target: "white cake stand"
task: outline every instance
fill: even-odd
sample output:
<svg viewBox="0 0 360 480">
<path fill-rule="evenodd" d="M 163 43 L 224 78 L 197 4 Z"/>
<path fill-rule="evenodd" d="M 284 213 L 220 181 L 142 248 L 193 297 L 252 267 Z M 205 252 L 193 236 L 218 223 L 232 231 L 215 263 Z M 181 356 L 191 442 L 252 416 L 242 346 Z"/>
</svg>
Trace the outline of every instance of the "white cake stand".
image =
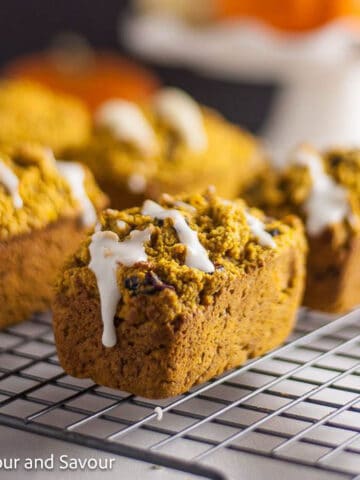
<svg viewBox="0 0 360 480">
<path fill-rule="evenodd" d="M 320 148 L 338 145 L 360 146 L 360 61 L 359 36 L 343 22 L 333 23 L 315 32 L 300 35 L 288 34 L 279 34 L 257 22 L 243 21 L 229 22 L 203 27 L 193 27 L 172 16 L 131 16 L 119 29 L 122 38 L 134 52 L 146 59 L 168 65 L 186 66 L 222 78 L 243 79 L 254 82 L 274 82 L 282 86 L 263 132 L 263 137 L 278 163 L 283 163 L 289 150 L 297 143 L 307 141 Z"/>
</svg>

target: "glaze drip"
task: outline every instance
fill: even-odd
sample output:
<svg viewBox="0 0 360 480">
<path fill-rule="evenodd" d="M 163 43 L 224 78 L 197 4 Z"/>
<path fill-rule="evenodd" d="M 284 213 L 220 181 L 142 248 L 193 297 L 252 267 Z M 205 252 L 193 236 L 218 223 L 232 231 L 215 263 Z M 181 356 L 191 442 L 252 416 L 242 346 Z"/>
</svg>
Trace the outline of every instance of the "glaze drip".
<svg viewBox="0 0 360 480">
<path fill-rule="evenodd" d="M 95 119 L 98 124 L 109 128 L 117 138 L 121 141 L 127 142 L 135 147 L 143 154 L 147 156 L 155 154 L 157 149 L 157 145 L 155 135 L 151 126 L 140 109 L 137 105 L 128 101 L 114 99 L 104 103 L 97 112 Z"/>
<path fill-rule="evenodd" d="M 117 283 L 117 273 L 118 264 L 122 264 L 126 266 L 131 266 L 139 262 L 147 261 L 147 257 L 144 246 L 144 243 L 150 240 L 151 232 L 149 228 L 142 231 L 138 230 L 134 230 L 130 233 L 129 237 L 122 242 L 119 242 L 119 238 L 117 234 L 111 231 L 96 232 L 92 235 L 89 250 L 91 258 L 88 268 L 95 274 L 100 297 L 101 311 L 103 326 L 102 342 L 105 347 L 112 347 L 116 345 L 116 333 L 114 323 L 114 319 L 116 312 L 118 303 L 121 297 Z"/>
<path fill-rule="evenodd" d="M 169 218 L 173 219 L 175 229 L 179 239 L 186 247 L 186 255 L 185 264 L 191 268 L 195 268 L 207 273 L 211 273 L 215 271 L 215 268 L 213 264 L 210 260 L 206 251 L 199 241 L 197 232 L 190 228 L 180 211 L 173 209 L 166 209 L 152 200 L 146 200 L 143 205 L 142 212 L 143 215 L 162 220 Z"/>
<path fill-rule="evenodd" d="M 15 209 L 23 208 L 23 202 L 22 198 L 19 193 L 19 179 L 15 174 L 5 163 L 0 160 L 0 182 L 12 198 L 13 205 Z"/>
<path fill-rule="evenodd" d="M 171 127 L 181 138 L 191 150 L 201 152 L 207 148 L 207 139 L 204 127 L 202 113 L 197 103 L 191 97 L 181 90 L 174 88 L 168 88 L 163 90 L 154 97 L 154 106 L 155 110 L 161 119 Z"/>
<path fill-rule="evenodd" d="M 82 212 L 81 217 L 82 222 L 85 227 L 89 227 L 95 224 L 97 219 L 97 214 L 95 209 L 87 194 L 84 184 L 85 176 L 85 172 L 82 166 L 78 163 L 72 162 L 56 161 L 56 167 L 61 176 L 66 180 L 71 190 L 73 196 L 79 204 Z"/>
<path fill-rule="evenodd" d="M 340 185 L 335 182 L 332 177 L 326 174 L 320 154 L 314 149 L 309 146 L 301 146 L 295 151 L 291 163 L 308 168 L 312 182 L 312 186 L 307 199 L 303 206 L 305 212 L 307 216 L 306 225 L 309 234 L 315 236 L 320 234 L 329 225 L 341 222 L 351 214 L 346 190 Z"/>
<path fill-rule="evenodd" d="M 248 213 L 245 213 L 246 219 L 249 227 L 252 234 L 258 241 L 260 245 L 264 247 L 275 248 L 276 244 L 271 235 L 265 230 L 265 226 L 263 222 L 257 218 L 253 216 Z"/>
</svg>

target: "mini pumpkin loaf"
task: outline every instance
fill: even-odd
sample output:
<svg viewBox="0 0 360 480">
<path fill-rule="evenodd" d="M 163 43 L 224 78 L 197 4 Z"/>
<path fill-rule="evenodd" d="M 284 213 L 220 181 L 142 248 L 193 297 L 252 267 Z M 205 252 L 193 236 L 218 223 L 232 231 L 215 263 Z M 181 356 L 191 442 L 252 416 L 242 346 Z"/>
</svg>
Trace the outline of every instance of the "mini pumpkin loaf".
<svg viewBox="0 0 360 480">
<path fill-rule="evenodd" d="M 31 313 L 48 309 L 53 293 L 54 280 L 67 255 L 74 253 L 85 234 L 85 230 L 94 225 L 97 216 L 96 211 L 107 204 L 106 198 L 95 184 L 91 174 L 86 168 L 78 164 L 66 162 L 56 162 L 50 150 L 34 145 L 26 145 L 13 149 L 10 155 L 0 153 L 0 274 L 1 278 L 0 291 L 0 328 L 25 320 Z"/>
<path fill-rule="evenodd" d="M 288 165 L 284 171 L 268 173 L 249 193 L 248 200 L 273 215 L 283 215 L 291 213 L 299 215 L 305 221 L 309 244 L 309 251 L 307 273 L 307 285 L 304 302 L 308 307 L 333 312 L 345 311 L 360 303 L 360 226 L 359 222 L 360 204 L 360 150 L 332 150 L 321 154 L 310 146 L 305 145 L 298 148 L 292 155 Z"/>
<path fill-rule="evenodd" d="M 159 203 L 147 199 L 142 206 L 122 211 L 105 210 L 101 218 L 101 229 L 92 234 L 66 266 L 59 281 L 53 308 L 54 329 L 59 359 L 66 372 L 77 377 L 89 377 L 100 384 L 152 398 L 170 397 L 185 392 L 191 387 L 236 366 L 281 344 L 292 329 L 297 308 L 302 299 L 306 245 L 301 220 L 291 215 L 280 221 L 267 218 L 258 210 L 248 209 L 242 200 L 228 201 L 216 196 L 211 189 L 205 195 L 197 194 L 179 197 L 163 196 Z"/>
<path fill-rule="evenodd" d="M 90 116 L 86 109 L 81 102 L 70 96 L 56 94 L 44 87 L 28 81 L 2 80 L 0 84 L 0 149 L 24 142 L 38 142 L 51 148 L 58 156 L 66 149 L 80 146 L 87 141 L 90 133 Z"/>
<path fill-rule="evenodd" d="M 241 189 L 248 185 L 264 169 L 264 156 L 258 143 L 251 135 L 228 123 L 216 113 L 200 106 L 190 97 L 180 90 L 170 88 L 162 90 L 152 98 L 152 102 L 142 107 L 127 101 L 115 100 L 105 103 L 96 113 L 94 131 L 90 144 L 76 152 L 69 152 L 70 158 L 75 158 L 89 166 L 103 190 L 110 196 L 112 207 L 121 209 L 139 204 L 146 198 L 156 199 L 161 193 L 168 192 L 172 194 L 201 192 L 210 184 L 214 184 L 219 192 L 229 198 L 236 197 Z"/>
</svg>

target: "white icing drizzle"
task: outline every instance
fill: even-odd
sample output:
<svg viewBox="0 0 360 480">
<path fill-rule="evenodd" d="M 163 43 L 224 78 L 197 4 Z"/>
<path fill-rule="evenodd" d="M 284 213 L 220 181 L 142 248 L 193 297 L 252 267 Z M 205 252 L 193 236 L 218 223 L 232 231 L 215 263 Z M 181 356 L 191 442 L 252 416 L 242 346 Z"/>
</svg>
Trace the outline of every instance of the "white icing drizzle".
<svg viewBox="0 0 360 480">
<path fill-rule="evenodd" d="M 306 225 L 308 234 L 317 236 L 329 225 L 341 222 L 351 213 L 346 190 L 340 185 L 335 182 L 331 176 L 327 175 L 324 169 L 320 154 L 314 149 L 308 146 L 301 146 L 295 152 L 292 161 L 295 164 L 307 167 L 311 176 L 312 186 L 308 197 L 303 207 L 307 217 Z"/>
<path fill-rule="evenodd" d="M 138 262 L 147 261 L 147 256 L 144 247 L 144 243 L 150 240 L 151 232 L 149 228 L 142 231 L 136 230 L 131 232 L 129 238 L 120 243 L 117 234 L 111 231 L 96 232 L 92 235 L 89 249 L 91 260 L 88 266 L 92 270 L 96 277 L 100 298 L 103 327 L 102 343 L 106 347 L 113 347 L 116 343 L 116 333 L 114 325 L 114 319 L 116 312 L 117 306 L 121 296 L 118 288 L 116 274 L 117 268 L 119 263 L 127 266 L 131 266 Z"/>
<path fill-rule="evenodd" d="M 81 164 L 73 162 L 56 161 L 56 167 L 61 176 L 66 180 L 70 187 L 73 196 L 78 202 L 81 208 L 82 216 L 81 216 L 83 225 L 87 227 L 94 225 L 97 219 L 97 214 L 95 209 L 87 194 L 84 184 L 85 172 Z"/>
<path fill-rule="evenodd" d="M 163 409 L 159 406 L 158 406 L 154 408 L 154 412 L 155 412 L 157 416 L 157 420 L 160 421 L 163 419 Z"/>
<path fill-rule="evenodd" d="M 121 141 L 127 142 L 135 147 L 143 154 L 147 156 L 155 154 L 157 149 L 157 145 L 154 131 L 139 107 L 135 104 L 125 100 L 115 99 L 106 102 L 100 107 L 95 116 L 95 120 L 98 124 L 109 128 L 117 138 Z"/>
<path fill-rule="evenodd" d="M 132 193 L 139 194 L 143 193 L 145 190 L 147 183 L 146 178 L 141 174 L 135 173 L 131 175 L 130 175 L 127 182 L 129 189 Z"/>
<path fill-rule="evenodd" d="M 12 198 L 13 205 L 15 209 L 23 208 L 23 202 L 22 198 L 19 193 L 19 179 L 15 174 L 5 163 L 0 160 L 0 182 L 8 192 Z"/>
<path fill-rule="evenodd" d="M 259 219 L 246 212 L 245 211 L 245 216 L 249 227 L 252 234 L 258 241 L 260 245 L 264 247 L 275 248 L 276 244 L 274 240 L 270 234 L 266 232 L 264 223 Z"/>
<path fill-rule="evenodd" d="M 116 223 L 117 227 L 121 230 L 125 230 L 127 228 L 128 224 L 125 222 L 121 220 L 117 220 Z"/>
<path fill-rule="evenodd" d="M 199 152 L 205 150 L 207 146 L 207 139 L 204 127 L 202 113 L 197 103 L 187 94 L 181 90 L 174 88 L 166 88 L 159 92 L 154 99 L 154 107 L 159 117 L 178 133 L 190 149 Z"/>
<path fill-rule="evenodd" d="M 215 268 L 213 264 L 210 260 L 206 251 L 199 241 L 197 232 L 191 229 L 180 211 L 173 209 L 166 209 L 152 200 L 146 200 L 143 205 L 142 214 L 153 218 L 162 219 L 170 218 L 173 220 L 175 229 L 179 239 L 186 247 L 186 255 L 185 264 L 189 267 L 198 269 L 207 273 L 211 273 L 215 271 Z"/>
</svg>

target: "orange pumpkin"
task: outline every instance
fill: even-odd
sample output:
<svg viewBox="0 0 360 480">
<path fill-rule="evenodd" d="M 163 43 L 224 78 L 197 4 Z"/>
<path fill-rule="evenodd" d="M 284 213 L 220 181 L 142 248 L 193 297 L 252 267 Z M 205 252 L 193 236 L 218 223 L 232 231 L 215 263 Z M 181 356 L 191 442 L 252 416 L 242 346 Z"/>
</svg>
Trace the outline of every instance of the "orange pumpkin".
<svg viewBox="0 0 360 480">
<path fill-rule="evenodd" d="M 259 19 L 276 28 L 282 30 L 300 32 L 318 28 L 327 23 L 338 18 L 347 17 L 356 17 L 360 19 L 360 0 L 249 0 L 216 0 L 216 14 L 217 18 L 251 17 Z"/>
<path fill-rule="evenodd" d="M 15 60 L 5 68 L 5 75 L 15 78 L 29 79 L 43 84 L 57 91 L 67 93 L 79 97 L 88 105 L 91 112 L 107 99 L 118 97 L 133 101 L 142 101 L 151 95 L 159 87 L 159 81 L 151 72 L 118 55 L 106 52 L 93 53 L 90 58 L 83 62 L 76 58 L 72 59 L 64 57 L 59 63 L 52 53 L 35 54 Z"/>
</svg>

